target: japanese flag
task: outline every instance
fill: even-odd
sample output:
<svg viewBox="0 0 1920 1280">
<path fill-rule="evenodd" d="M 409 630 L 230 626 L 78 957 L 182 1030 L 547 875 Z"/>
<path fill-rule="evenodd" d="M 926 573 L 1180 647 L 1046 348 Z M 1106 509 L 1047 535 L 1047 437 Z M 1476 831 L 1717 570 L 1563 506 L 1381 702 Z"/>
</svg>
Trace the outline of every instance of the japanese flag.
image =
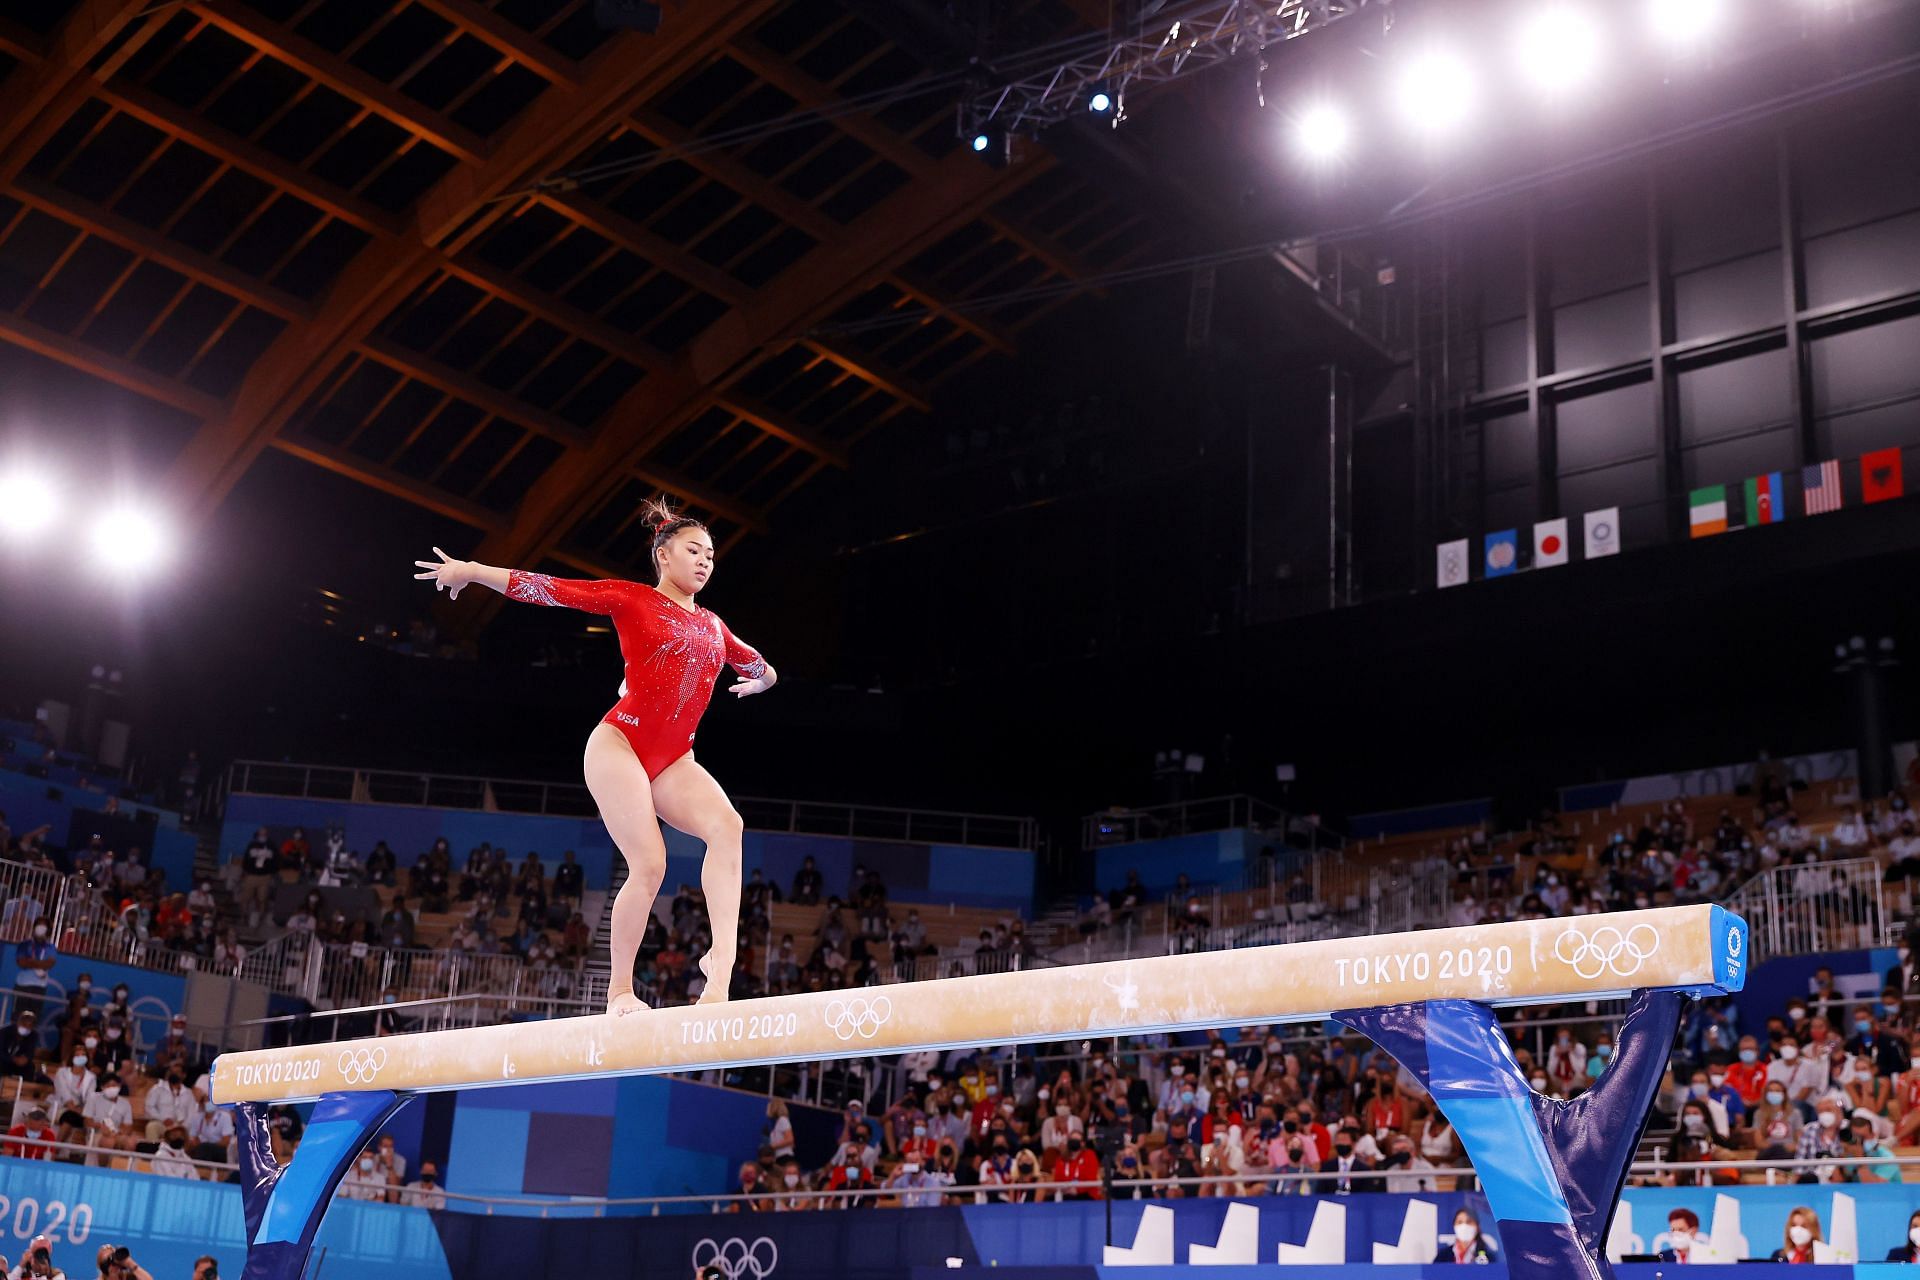
<svg viewBox="0 0 1920 1280">
<path fill-rule="evenodd" d="M 1568 522 L 1565 517 L 1538 522 L 1534 525 L 1534 555 L 1533 564 L 1535 568 L 1567 564 L 1569 560 L 1568 539 Z"/>
</svg>

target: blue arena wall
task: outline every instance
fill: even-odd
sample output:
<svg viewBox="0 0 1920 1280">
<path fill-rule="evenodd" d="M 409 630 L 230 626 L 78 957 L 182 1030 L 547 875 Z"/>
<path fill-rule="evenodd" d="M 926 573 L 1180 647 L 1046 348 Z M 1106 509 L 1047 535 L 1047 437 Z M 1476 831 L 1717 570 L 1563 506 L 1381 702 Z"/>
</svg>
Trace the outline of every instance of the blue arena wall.
<svg viewBox="0 0 1920 1280">
<path fill-rule="evenodd" d="M 337 825 L 344 831 L 349 846 L 364 854 L 384 838 L 402 867 L 409 866 L 442 835 L 453 850 L 457 868 L 469 849 L 485 841 L 509 850 L 515 860 L 536 849 L 551 869 L 565 849 L 574 849 L 589 888 L 607 887 L 615 850 L 599 820 L 338 801 L 238 795 L 230 798 L 221 833 L 219 859 L 223 863 L 241 855 L 258 826 L 277 831 L 297 825 L 312 833 Z M 743 871 L 759 869 L 786 893 L 804 858 L 813 856 L 830 894 L 847 894 L 853 869 L 863 866 L 880 872 L 892 900 L 900 903 L 955 904 L 1031 912 L 1036 892 L 1036 860 L 1033 851 L 881 841 L 748 830 L 743 843 Z M 679 883 L 698 885 L 702 843 L 668 828 L 667 894 Z"/>
<path fill-rule="evenodd" d="M 593 1206 L 558 1207 L 548 1219 L 503 1214 L 451 1200 L 445 1212 L 335 1200 L 320 1234 L 326 1252 L 315 1277 L 371 1273 L 395 1280 L 572 1280 L 585 1275 L 631 1276 L 638 1280 L 686 1280 L 695 1251 L 754 1252 L 763 1280 L 931 1280 L 950 1257 L 962 1260 L 961 1280 L 1104 1280 L 1108 1269 L 1096 1265 L 1108 1237 L 1107 1206 L 1095 1202 L 780 1214 L 593 1217 Z M 0 1251 L 14 1259 L 39 1231 L 54 1236 L 53 1262 L 73 1276 L 87 1275 L 100 1243 L 124 1244 L 160 1280 L 188 1275 L 194 1257 L 210 1252 L 227 1276 L 241 1274 L 242 1209 L 238 1187 L 0 1157 Z M 1753 1252 L 1771 1252 L 1789 1207 L 1806 1203 L 1830 1222 L 1833 1187 L 1736 1188 Z M 1881 1256 L 1904 1236 L 1907 1215 L 1920 1198 L 1914 1187 L 1859 1185 L 1842 1188 L 1858 1201 L 1861 1251 Z M 1394 1241 L 1410 1196 L 1348 1196 L 1349 1257 L 1370 1257 L 1373 1240 Z M 1302 1242 L 1316 1202 L 1308 1198 L 1260 1197 L 1260 1256 L 1272 1259 L 1280 1241 Z M 1215 1241 L 1230 1200 L 1154 1201 L 1175 1211 L 1176 1258 L 1191 1244 Z M 1713 1191 L 1634 1189 L 1626 1194 L 1638 1225 L 1663 1227 L 1666 1208 L 1683 1203 L 1707 1216 Z M 1414 1280 L 1428 1268 L 1349 1265 L 1299 1271 L 1323 1280 Z M 1829 1280 L 1879 1280 L 1913 1272 L 1863 1264 L 1825 1267 L 1818 1273 Z M 1143 1201 L 1112 1205 L 1112 1241 L 1132 1242 Z M 1485 1203 L 1456 1193 L 1424 1197 L 1438 1204 L 1444 1224 L 1461 1202 L 1473 1203 L 1486 1221 Z M 1213 1280 L 1252 1280 L 1276 1273 L 1266 1267 L 1212 1269 Z M 1174 1268 L 1127 1268 L 1112 1280 L 1172 1280 Z M 1622 1280 L 1649 1280 L 1669 1268 L 1628 1264 L 1617 1268 Z M 1743 1280 L 1769 1280 L 1776 1268 L 1746 1265 L 1719 1272 Z M 1493 1277 L 1506 1274 L 1498 1264 L 1475 1273 Z"/>
<path fill-rule="evenodd" d="M 78 785 L 78 778 L 38 777 L 0 766 L 0 810 L 8 814 L 8 824 L 17 835 L 48 825 L 47 844 L 56 848 L 76 848 L 96 831 L 108 837 L 108 846 L 122 852 L 130 843 L 143 846 L 147 865 L 162 868 L 172 889 L 185 890 L 192 884 L 196 844 L 193 836 L 178 829 L 178 815 L 149 806 L 121 800 L 117 816 L 103 813 L 109 798 L 105 793 Z"/>
<path fill-rule="evenodd" d="M 1096 889 L 1104 893 L 1125 884 L 1129 871 L 1139 871 L 1141 882 L 1149 892 L 1160 894 L 1173 887 L 1182 873 L 1196 886 L 1240 883 L 1247 861 L 1257 854 L 1264 840 L 1256 833 L 1245 829 L 1221 830 L 1099 848 L 1096 852 Z"/>
</svg>

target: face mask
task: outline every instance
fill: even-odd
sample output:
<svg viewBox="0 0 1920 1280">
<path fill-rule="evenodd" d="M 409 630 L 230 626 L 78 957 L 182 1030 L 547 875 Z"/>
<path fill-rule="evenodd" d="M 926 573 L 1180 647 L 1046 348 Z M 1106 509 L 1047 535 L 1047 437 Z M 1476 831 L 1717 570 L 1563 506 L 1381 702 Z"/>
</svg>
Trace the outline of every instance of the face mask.
<svg viewBox="0 0 1920 1280">
<path fill-rule="evenodd" d="M 1688 1133 L 1699 1133 L 1705 1129 L 1705 1118 L 1697 1114 L 1689 1114 L 1683 1117 L 1683 1124 Z"/>
<path fill-rule="evenodd" d="M 106 1086 L 103 1091 L 105 1096 L 110 1100 L 118 1097 L 120 1093 L 120 1086 L 116 1085 Z"/>
<path fill-rule="evenodd" d="M 85 1046 L 90 1049 L 98 1047 L 98 1037 L 89 1036 L 84 1039 Z"/>
<path fill-rule="evenodd" d="M 1610 1060 L 1613 1053 L 1613 1047 L 1609 1044 L 1602 1044 L 1596 1047 L 1596 1055 L 1603 1060 Z"/>
<path fill-rule="evenodd" d="M 1870 1021 L 1863 1019 L 1854 1021 L 1854 1028 L 1857 1034 L 1866 1035 L 1870 1033 L 1872 1029 L 1872 1025 Z"/>
<path fill-rule="evenodd" d="M 1184 1066 L 1176 1063 L 1170 1069 L 1170 1075 L 1176 1079 L 1184 1075 Z"/>
<path fill-rule="evenodd" d="M 34 926 L 33 935 L 36 940 L 44 940 L 48 935 L 48 929 L 44 926 Z"/>
<path fill-rule="evenodd" d="M 1546 1078 L 1543 1076 L 1535 1076 L 1530 1081 L 1531 1087 L 1537 1091 L 1544 1090 L 1546 1086 Z"/>
<path fill-rule="evenodd" d="M 989 1097 L 997 1095 L 998 1091 L 997 1085 L 988 1084 L 985 1088 L 984 1093 Z"/>
<path fill-rule="evenodd" d="M 1343 1158 L 1352 1155 L 1353 1148 L 1350 1143 L 1336 1143 L 1334 1149 L 1337 1155 Z"/>
<path fill-rule="evenodd" d="M 1918 1248 L 1920 1248 L 1920 1227 L 1910 1228 L 1909 1235 L 1910 1241 Z"/>
<path fill-rule="evenodd" d="M 913 1132 L 916 1137 L 924 1137 L 927 1132 L 926 1126 L 917 1125 L 913 1127 Z"/>
<path fill-rule="evenodd" d="M 1806 1012 L 1804 1008 L 1800 1007 L 1790 1007 L 1788 1011 L 1790 1019 L 1797 1022 L 1805 1018 Z"/>
<path fill-rule="evenodd" d="M 372 1170 L 374 1165 L 374 1160 L 370 1157 L 363 1157 L 359 1162 L 359 1167 L 362 1172 L 368 1172 Z"/>
<path fill-rule="evenodd" d="M 1191 1106 L 1195 1099 L 1194 1093 L 1190 1091 L 1183 1091 L 1180 1095 L 1180 1101 L 1182 1106 Z"/>
<path fill-rule="evenodd" d="M 1769 1091 L 1766 1095 L 1766 1099 L 1769 1104 L 1775 1106 L 1779 1106 L 1783 1104 L 1785 1100 L 1785 1095 L 1783 1091 Z"/>
<path fill-rule="evenodd" d="M 1692 1237 L 1690 1231 L 1676 1229 L 1669 1232 L 1670 1245 L 1677 1251 L 1689 1251 Z"/>
<path fill-rule="evenodd" d="M 121 1038 L 121 1031 L 117 1029 L 109 1029 L 106 1034 L 108 1040 L 117 1040 Z"/>
<path fill-rule="evenodd" d="M 1477 1227 L 1471 1224 L 1457 1223 L 1454 1228 L 1454 1236 L 1460 1243 L 1467 1244 L 1472 1243 L 1477 1237 Z"/>
<path fill-rule="evenodd" d="M 1037 1091 L 1037 1098 L 1041 1101 L 1045 1101 L 1049 1099 L 1050 1095 L 1050 1090 L 1046 1088 L 1042 1088 Z"/>
<path fill-rule="evenodd" d="M 1724 1075 L 1717 1074 L 1710 1076 L 1710 1083 L 1713 1088 L 1717 1088 L 1721 1087 L 1725 1079 Z"/>
<path fill-rule="evenodd" d="M 796 1187 L 799 1181 L 798 1175 L 789 1173 L 784 1176 L 784 1183 L 789 1188 Z"/>
<path fill-rule="evenodd" d="M 1802 1225 L 1795 1225 L 1789 1228 L 1789 1237 L 1796 1246 L 1805 1247 L 1812 1239 L 1812 1230 Z"/>
<path fill-rule="evenodd" d="M 1235 1080 L 1236 1087 L 1244 1091 L 1249 1087 L 1249 1077 L 1241 1076 Z"/>
<path fill-rule="evenodd" d="M 1830 1129 L 1835 1128 L 1838 1124 L 1839 1117 L 1834 1112 L 1822 1112 L 1819 1116 L 1819 1122 L 1822 1127 Z"/>
<path fill-rule="evenodd" d="M 1705 1083 L 1701 1082 L 1693 1082 L 1689 1087 L 1690 1096 L 1697 1098 L 1704 1098 L 1707 1094 L 1709 1086 Z"/>
<path fill-rule="evenodd" d="M 1070 1114 L 1070 1107 L 1066 1105 L 1061 1105 L 1055 1108 L 1056 1115 L 1062 1118 L 1067 1118 Z"/>
<path fill-rule="evenodd" d="M 72 1059 L 72 1065 L 76 1068 L 83 1068 L 87 1060 L 84 1055 L 75 1055 Z"/>
<path fill-rule="evenodd" d="M 77 989 L 83 992 L 88 992 L 91 988 L 91 981 L 83 979 L 77 983 Z"/>
<path fill-rule="evenodd" d="M 1792 1061 L 1798 1056 L 1799 1050 L 1797 1045 L 1790 1042 L 1782 1045 L 1780 1051 L 1782 1059 L 1786 1061 Z"/>
<path fill-rule="evenodd" d="M 1739 1054 L 1740 1060 L 1744 1063 L 1752 1063 L 1757 1061 L 1757 1051 L 1752 1049 L 1742 1049 Z"/>
</svg>

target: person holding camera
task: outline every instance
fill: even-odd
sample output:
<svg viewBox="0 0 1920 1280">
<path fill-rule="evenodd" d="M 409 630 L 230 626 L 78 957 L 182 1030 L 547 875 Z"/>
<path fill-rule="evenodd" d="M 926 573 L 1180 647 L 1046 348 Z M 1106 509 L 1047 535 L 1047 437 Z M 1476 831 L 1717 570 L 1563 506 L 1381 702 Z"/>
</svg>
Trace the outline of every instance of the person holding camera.
<svg viewBox="0 0 1920 1280">
<path fill-rule="evenodd" d="M 65 1280 L 65 1273 L 52 1264 L 50 1256 L 51 1238 L 45 1235 L 34 1237 L 19 1264 L 7 1273 L 9 1280 Z"/>
<path fill-rule="evenodd" d="M 128 1247 L 104 1244 L 97 1250 L 96 1261 L 100 1280 L 153 1280 L 152 1275 L 131 1258 Z"/>
<path fill-rule="evenodd" d="M 219 1280 L 217 1266 L 217 1260 L 211 1256 L 203 1255 L 195 1260 L 192 1276 L 192 1280 Z"/>
</svg>

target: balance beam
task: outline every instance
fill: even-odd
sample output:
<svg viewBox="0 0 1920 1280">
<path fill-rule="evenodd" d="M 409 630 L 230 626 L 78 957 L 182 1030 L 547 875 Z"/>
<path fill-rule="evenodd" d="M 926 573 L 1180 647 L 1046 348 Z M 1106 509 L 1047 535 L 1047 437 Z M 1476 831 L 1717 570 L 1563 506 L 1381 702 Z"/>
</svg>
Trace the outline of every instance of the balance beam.
<svg viewBox="0 0 1920 1280">
<path fill-rule="evenodd" d="M 220 1104 L 304 1101 L 363 1090 L 404 1094 L 551 1081 L 895 1054 L 909 1051 L 1322 1020 L 1343 1011 L 1447 1001 L 1506 1006 L 1618 997 L 1649 988 L 1721 995 L 1744 985 L 1747 933 L 1745 922 L 1719 907 L 1702 905 L 1265 946 L 645 1011 L 621 1017 L 597 1015 L 222 1054 L 212 1068 L 213 1099 Z"/>
</svg>

